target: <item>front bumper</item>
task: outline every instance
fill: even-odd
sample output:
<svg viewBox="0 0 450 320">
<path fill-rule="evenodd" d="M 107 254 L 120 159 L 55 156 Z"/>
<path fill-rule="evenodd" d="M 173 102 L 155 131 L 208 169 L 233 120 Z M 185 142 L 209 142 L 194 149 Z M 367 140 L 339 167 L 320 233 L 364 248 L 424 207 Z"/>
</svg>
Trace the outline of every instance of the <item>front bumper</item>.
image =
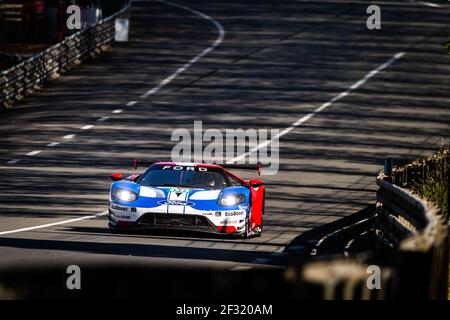
<svg viewBox="0 0 450 320">
<path fill-rule="evenodd" d="M 245 232 L 245 216 L 234 220 L 227 224 L 227 220 L 222 220 L 223 224 L 215 225 L 207 216 L 196 214 L 185 214 L 163 213 L 148 212 L 144 213 L 135 221 L 123 220 L 117 217 L 122 215 L 116 215 L 110 208 L 108 218 L 110 228 L 116 230 L 134 230 L 157 229 L 173 229 L 205 232 L 214 233 L 237 234 L 241 234 Z"/>
</svg>

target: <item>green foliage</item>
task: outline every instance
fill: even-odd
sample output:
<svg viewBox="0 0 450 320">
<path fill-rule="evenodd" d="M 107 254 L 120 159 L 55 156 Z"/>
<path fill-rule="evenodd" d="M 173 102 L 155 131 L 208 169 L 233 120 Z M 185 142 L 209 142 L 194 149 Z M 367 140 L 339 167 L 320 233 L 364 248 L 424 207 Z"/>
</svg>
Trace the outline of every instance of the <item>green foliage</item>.
<svg viewBox="0 0 450 320">
<path fill-rule="evenodd" d="M 449 54 L 450 56 L 450 36 L 448 36 L 448 41 L 443 44 L 444 47 L 447 52 L 447 54 Z"/>
<path fill-rule="evenodd" d="M 449 148 L 442 148 L 431 159 L 426 161 L 424 173 L 422 177 L 416 175 L 409 184 L 409 186 L 413 191 L 421 197 L 435 204 L 442 210 L 442 214 L 448 219 L 449 215 L 448 210 L 448 193 L 449 183 L 448 179 L 449 173 Z"/>
</svg>

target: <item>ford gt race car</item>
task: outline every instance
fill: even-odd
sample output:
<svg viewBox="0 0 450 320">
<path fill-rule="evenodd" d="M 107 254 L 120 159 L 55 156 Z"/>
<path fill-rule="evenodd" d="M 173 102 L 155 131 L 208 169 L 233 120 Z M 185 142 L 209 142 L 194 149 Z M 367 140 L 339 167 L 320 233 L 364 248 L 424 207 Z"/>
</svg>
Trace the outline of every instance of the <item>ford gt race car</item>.
<svg viewBox="0 0 450 320">
<path fill-rule="evenodd" d="M 254 179 L 250 180 L 244 180 L 226 169 L 257 169 L 260 173 L 260 165 L 225 165 L 193 163 L 157 162 L 141 160 L 134 160 L 135 171 L 139 165 L 149 166 L 145 172 L 125 178 L 119 173 L 114 173 L 110 177 L 114 182 L 110 187 L 109 227 L 112 232 L 124 230 L 155 228 L 193 230 L 238 235 L 246 238 L 261 235 L 263 226 L 263 216 L 265 208 L 265 189 L 262 181 Z"/>
</svg>

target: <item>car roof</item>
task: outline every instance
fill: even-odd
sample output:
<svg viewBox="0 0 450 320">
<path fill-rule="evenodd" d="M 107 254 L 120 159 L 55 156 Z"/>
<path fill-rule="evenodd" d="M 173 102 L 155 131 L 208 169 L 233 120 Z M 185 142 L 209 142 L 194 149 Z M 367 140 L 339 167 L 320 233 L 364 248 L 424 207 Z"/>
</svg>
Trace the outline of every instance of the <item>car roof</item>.
<svg viewBox="0 0 450 320">
<path fill-rule="evenodd" d="M 213 169 L 221 169 L 226 174 L 235 178 L 244 183 L 245 183 L 245 180 L 229 171 L 222 167 L 222 166 L 215 164 L 196 163 L 190 162 L 172 162 L 168 161 L 164 162 L 165 161 L 161 162 L 156 162 L 152 165 L 158 165 L 179 166 L 188 166 L 192 167 L 193 166 L 209 168 Z"/>
<path fill-rule="evenodd" d="M 223 169 L 220 165 L 214 164 L 197 163 L 187 162 L 157 162 L 153 164 L 160 165 L 179 166 L 188 166 L 192 167 L 192 166 L 196 167 L 215 168 L 219 169 L 219 168 Z"/>
</svg>

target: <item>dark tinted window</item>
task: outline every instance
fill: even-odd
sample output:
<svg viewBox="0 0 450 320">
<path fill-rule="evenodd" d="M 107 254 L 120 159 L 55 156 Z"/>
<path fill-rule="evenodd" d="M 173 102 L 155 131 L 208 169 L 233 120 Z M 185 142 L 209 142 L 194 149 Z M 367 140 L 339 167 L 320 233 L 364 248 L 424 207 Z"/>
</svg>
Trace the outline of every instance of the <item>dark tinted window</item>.
<svg viewBox="0 0 450 320">
<path fill-rule="evenodd" d="M 139 184 L 146 186 L 179 186 L 193 188 L 199 188 L 220 189 L 229 186 L 229 182 L 225 175 L 221 169 L 209 169 L 196 167 L 176 166 L 153 165 L 139 180 Z"/>
</svg>

